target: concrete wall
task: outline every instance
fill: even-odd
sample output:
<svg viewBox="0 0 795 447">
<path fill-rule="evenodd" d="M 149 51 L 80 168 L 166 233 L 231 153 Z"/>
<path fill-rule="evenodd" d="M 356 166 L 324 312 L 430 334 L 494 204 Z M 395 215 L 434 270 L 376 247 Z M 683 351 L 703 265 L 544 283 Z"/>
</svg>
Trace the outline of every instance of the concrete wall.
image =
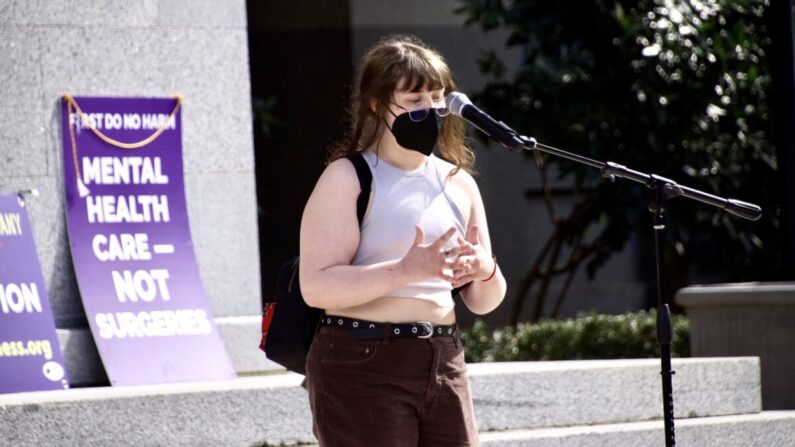
<svg viewBox="0 0 795 447">
<path fill-rule="evenodd" d="M 12 0 L 0 2 L 0 83 L 4 103 L 0 110 L 0 192 L 11 193 L 21 189 L 38 188 L 42 196 L 27 201 L 41 262 L 58 328 L 81 328 L 87 325 L 71 263 L 64 219 L 59 101 L 63 93 L 91 96 L 170 96 L 177 92 L 184 94 L 183 119 L 183 145 L 187 203 L 197 260 L 206 293 L 216 318 L 259 314 L 260 283 L 246 22 L 246 9 L 244 0 L 144 0 L 131 2 L 94 0 L 77 2 Z"/>
</svg>

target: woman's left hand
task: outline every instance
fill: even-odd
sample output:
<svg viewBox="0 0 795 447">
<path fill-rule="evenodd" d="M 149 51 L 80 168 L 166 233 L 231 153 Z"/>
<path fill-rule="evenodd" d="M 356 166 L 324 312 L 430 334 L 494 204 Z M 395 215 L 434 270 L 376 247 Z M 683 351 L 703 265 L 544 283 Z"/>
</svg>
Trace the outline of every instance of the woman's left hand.
<svg viewBox="0 0 795 447">
<path fill-rule="evenodd" d="M 495 262 L 484 246 L 480 244 L 477 225 L 472 225 L 467 232 L 466 239 L 458 237 L 459 246 L 462 250 L 456 260 L 450 263 L 453 273 L 454 280 L 451 285 L 456 288 L 472 281 L 478 280 L 482 281 L 489 277 L 494 269 Z"/>
</svg>

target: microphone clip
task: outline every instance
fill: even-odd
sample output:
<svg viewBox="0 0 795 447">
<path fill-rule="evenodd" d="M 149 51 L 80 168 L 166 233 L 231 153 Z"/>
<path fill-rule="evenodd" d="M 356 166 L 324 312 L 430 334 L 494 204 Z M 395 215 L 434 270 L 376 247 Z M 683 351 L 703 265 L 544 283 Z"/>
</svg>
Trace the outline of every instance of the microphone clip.
<svg viewBox="0 0 795 447">
<path fill-rule="evenodd" d="M 522 146 L 526 149 L 529 150 L 535 150 L 538 144 L 537 140 L 533 137 L 529 137 L 522 135 L 518 135 L 519 140 L 522 142 Z"/>
</svg>

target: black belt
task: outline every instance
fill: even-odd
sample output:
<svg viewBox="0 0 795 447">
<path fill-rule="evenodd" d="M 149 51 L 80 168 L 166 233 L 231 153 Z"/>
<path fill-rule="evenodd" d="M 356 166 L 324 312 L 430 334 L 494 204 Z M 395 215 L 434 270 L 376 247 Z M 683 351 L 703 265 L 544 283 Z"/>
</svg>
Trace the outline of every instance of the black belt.
<svg viewBox="0 0 795 447">
<path fill-rule="evenodd" d="M 450 337 L 457 333 L 457 325 L 438 325 L 428 322 L 402 323 L 382 323 L 330 315 L 324 315 L 320 322 L 321 326 L 336 327 L 344 328 L 349 330 L 351 335 L 355 339 L 364 340 L 379 339 L 397 337 L 407 337 L 426 338 L 442 336 Z"/>
</svg>

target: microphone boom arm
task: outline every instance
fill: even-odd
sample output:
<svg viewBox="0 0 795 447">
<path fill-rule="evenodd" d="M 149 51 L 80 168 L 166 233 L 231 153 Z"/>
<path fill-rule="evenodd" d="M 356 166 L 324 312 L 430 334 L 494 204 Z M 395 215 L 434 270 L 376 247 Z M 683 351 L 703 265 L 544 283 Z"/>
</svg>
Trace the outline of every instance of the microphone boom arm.
<svg viewBox="0 0 795 447">
<path fill-rule="evenodd" d="M 446 102 L 451 113 L 464 119 L 494 140 L 508 149 L 517 150 L 537 150 L 599 169 L 604 177 L 614 181 L 617 176 L 642 183 L 651 188 L 657 187 L 664 188 L 666 199 L 680 196 L 688 198 L 717 207 L 739 217 L 755 221 L 761 217 L 762 211 L 759 206 L 735 199 L 721 197 L 678 184 L 672 180 L 652 174 L 648 174 L 630 169 L 622 165 L 610 161 L 602 162 L 539 143 L 535 139 L 520 135 L 503 122 L 493 118 L 473 105 L 469 98 L 463 93 L 454 91 L 447 95 Z"/>
<path fill-rule="evenodd" d="M 537 150 L 599 169 L 604 177 L 614 181 L 617 176 L 643 184 L 650 188 L 656 186 L 665 187 L 667 198 L 684 197 L 717 207 L 729 213 L 742 218 L 755 221 L 761 218 L 762 212 L 761 208 L 757 205 L 735 199 L 721 197 L 679 184 L 673 180 L 653 174 L 649 174 L 633 170 L 623 165 L 609 161 L 602 162 L 539 143 L 535 139 L 524 136 L 518 136 L 522 143 L 521 149 L 530 150 Z"/>
</svg>

